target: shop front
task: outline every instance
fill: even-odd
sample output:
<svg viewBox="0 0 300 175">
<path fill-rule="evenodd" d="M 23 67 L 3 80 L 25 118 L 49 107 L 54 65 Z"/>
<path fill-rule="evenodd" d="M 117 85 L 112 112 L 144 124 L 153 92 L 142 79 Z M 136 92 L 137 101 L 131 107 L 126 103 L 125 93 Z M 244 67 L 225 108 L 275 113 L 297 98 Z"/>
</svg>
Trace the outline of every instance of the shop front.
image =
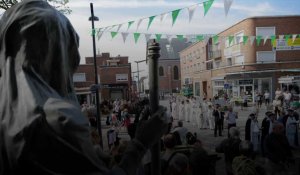
<svg viewBox="0 0 300 175">
<path fill-rule="evenodd" d="M 294 100 L 299 101 L 300 85 L 300 76 L 284 76 L 279 78 L 278 79 L 278 83 L 280 84 L 281 90 L 282 92 L 287 91 L 291 92 L 293 99 Z"/>
</svg>

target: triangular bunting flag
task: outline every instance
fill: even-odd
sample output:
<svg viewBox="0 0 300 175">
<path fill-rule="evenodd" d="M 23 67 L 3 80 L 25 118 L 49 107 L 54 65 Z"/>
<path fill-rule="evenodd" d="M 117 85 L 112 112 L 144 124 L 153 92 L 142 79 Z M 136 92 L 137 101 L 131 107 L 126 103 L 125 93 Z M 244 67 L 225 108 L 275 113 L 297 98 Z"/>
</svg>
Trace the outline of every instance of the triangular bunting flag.
<svg viewBox="0 0 300 175">
<path fill-rule="evenodd" d="M 139 27 L 143 20 L 144 19 L 139 19 L 138 23 L 137 24 L 137 29 L 136 29 L 137 31 Z"/>
<path fill-rule="evenodd" d="M 172 27 L 176 21 L 176 20 L 181 9 L 177 9 L 177 10 L 172 11 Z"/>
<path fill-rule="evenodd" d="M 173 35 L 171 35 L 167 34 L 166 37 L 168 39 L 169 43 L 171 42 L 172 38 Z"/>
<path fill-rule="evenodd" d="M 147 43 L 150 38 L 152 34 L 145 34 L 145 39 Z"/>
<path fill-rule="evenodd" d="M 196 38 L 197 41 L 203 41 L 204 39 L 204 35 L 197 35 Z"/>
<path fill-rule="evenodd" d="M 119 33 L 117 32 L 111 32 L 111 35 L 112 39 Z"/>
<path fill-rule="evenodd" d="M 253 45 L 255 38 L 255 36 L 250 36 L 250 41 L 251 47 Z"/>
<path fill-rule="evenodd" d="M 123 41 L 125 44 L 126 39 L 128 35 L 128 33 L 121 33 L 122 35 Z"/>
<path fill-rule="evenodd" d="M 232 4 L 233 0 L 224 0 L 224 4 L 225 16 L 227 16 L 230 8 Z"/>
<path fill-rule="evenodd" d="M 248 38 L 250 37 L 247 36 L 243 36 L 243 45 L 244 45 L 248 42 Z"/>
<path fill-rule="evenodd" d="M 206 46 L 208 44 L 210 37 L 209 35 L 205 35 L 205 40 L 204 41 Z"/>
<path fill-rule="evenodd" d="M 264 36 L 264 41 L 263 45 L 265 45 L 266 41 L 271 37 L 268 36 Z"/>
<path fill-rule="evenodd" d="M 147 30 L 148 30 L 152 22 L 156 16 L 152 16 L 148 18 L 150 19 L 149 20 Z"/>
<path fill-rule="evenodd" d="M 236 43 L 238 43 L 243 42 L 241 40 L 242 36 L 236 36 Z"/>
<path fill-rule="evenodd" d="M 262 36 L 256 36 L 256 42 L 257 46 L 259 46 L 261 41 Z"/>
<path fill-rule="evenodd" d="M 178 40 L 181 41 L 183 41 L 184 40 L 184 36 L 182 35 L 176 35 Z"/>
<path fill-rule="evenodd" d="M 279 35 L 279 39 L 282 40 L 284 39 L 284 35 Z"/>
<path fill-rule="evenodd" d="M 117 33 L 119 31 L 122 26 L 122 24 L 119 24 L 117 29 Z"/>
<path fill-rule="evenodd" d="M 213 37 L 213 44 L 217 44 L 219 41 L 219 37 L 220 36 L 216 35 L 214 36 Z"/>
<path fill-rule="evenodd" d="M 169 13 L 163 13 L 165 14 L 161 14 L 160 17 L 160 22 L 161 22 L 165 19 L 168 14 Z"/>
<path fill-rule="evenodd" d="M 187 42 L 194 42 L 195 40 L 195 36 L 193 35 L 186 35 Z"/>
<path fill-rule="evenodd" d="M 205 16 L 211 7 L 214 1 L 215 0 L 209 0 L 205 2 L 203 2 L 204 12 L 204 16 Z"/>
<path fill-rule="evenodd" d="M 229 36 L 228 38 L 229 42 L 229 46 L 231 46 L 232 42 L 233 42 L 234 36 Z"/>
<path fill-rule="evenodd" d="M 271 38 L 271 43 L 273 47 L 275 47 L 276 41 L 276 37 L 277 36 L 273 35 L 269 38 Z"/>
<path fill-rule="evenodd" d="M 287 34 L 289 35 L 285 35 L 285 39 L 286 43 L 287 43 L 291 36 L 292 35 Z"/>
<path fill-rule="evenodd" d="M 103 34 L 103 32 L 101 31 L 97 33 L 97 37 L 98 41 L 99 41 Z"/>
<path fill-rule="evenodd" d="M 162 34 L 155 34 L 157 42 L 159 42 L 161 38 Z"/>
<path fill-rule="evenodd" d="M 136 44 L 140 36 L 140 33 L 134 33 L 134 38 Z"/>
<path fill-rule="evenodd" d="M 292 42 L 293 44 L 296 38 L 297 38 L 297 34 L 293 34 L 292 37 Z"/>
<path fill-rule="evenodd" d="M 128 26 L 127 31 L 129 29 L 134 22 L 135 21 L 130 21 L 128 22 Z"/>
<path fill-rule="evenodd" d="M 190 23 L 192 19 L 195 11 L 198 6 L 198 4 L 191 6 L 188 8 L 189 16 L 189 21 Z"/>
</svg>

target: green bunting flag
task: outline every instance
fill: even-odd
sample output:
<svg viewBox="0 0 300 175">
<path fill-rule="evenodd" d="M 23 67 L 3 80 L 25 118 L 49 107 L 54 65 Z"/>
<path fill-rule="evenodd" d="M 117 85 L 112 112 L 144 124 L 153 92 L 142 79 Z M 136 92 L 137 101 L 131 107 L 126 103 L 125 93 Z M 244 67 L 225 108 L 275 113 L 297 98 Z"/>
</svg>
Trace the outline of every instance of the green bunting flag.
<svg viewBox="0 0 300 175">
<path fill-rule="evenodd" d="M 140 33 L 134 33 L 134 38 L 136 44 L 140 36 Z"/>
<path fill-rule="evenodd" d="M 119 33 L 117 32 L 111 32 L 111 35 L 112 39 Z"/>
<path fill-rule="evenodd" d="M 259 46 L 262 38 L 262 36 L 256 36 L 256 42 L 257 46 Z"/>
<path fill-rule="evenodd" d="M 204 12 L 204 16 L 205 16 L 211 7 L 214 1 L 215 0 L 209 0 L 205 2 L 203 2 Z"/>
<path fill-rule="evenodd" d="M 232 43 L 234 38 L 234 36 L 228 36 L 229 43 L 229 47 Z"/>
<path fill-rule="evenodd" d="M 134 22 L 135 21 L 130 21 L 128 22 L 128 26 L 127 31 L 130 27 Z"/>
<path fill-rule="evenodd" d="M 147 30 L 148 30 L 152 22 L 156 16 L 152 16 L 148 18 L 150 19 L 149 20 Z"/>
<path fill-rule="evenodd" d="M 204 36 L 202 35 L 197 35 L 196 38 L 197 41 L 203 41 L 204 40 Z"/>
<path fill-rule="evenodd" d="M 177 9 L 177 10 L 172 11 L 172 27 L 176 21 L 176 20 L 181 9 Z"/>
<path fill-rule="evenodd" d="M 274 48 L 276 44 L 276 37 L 277 36 L 273 35 L 269 38 L 271 38 L 271 43 Z"/>
<path fill-rule="evenodd" d="M 159 42 L 161 39 L 162 34 L 155 34 L 157 42 Z"/>
<path fill-rule="evenodd" d="M 291 38 L 291 35 L 285 35 L 285 40 L 287 44 L 288 40 L 289 39 Z"/>
<path fill-rule="evenodd" d="M 93 28 L 90 33 L 92 35 L 90 36 L 95 36 L 96 32 L 95 28 L 94 30 Z"/>
<path fill-rule="evenodd" d="M 220 36 L 216 35 L 214 36 L 213 37 L 213 44 L 214 44 L 218 43 L 219 37 Z"/>
<path fill-rule="evenodd" d="M 176 35 L 178 40 L 181 41 L 183 41 L 184 40 L 184 36 L 182 35 Z"/>
<path fill-rule="evenodd" d="M 243 36 L 243 45 L 245 45 L 248 41 L 249 37 L 247 36 Z"/>
</svg>

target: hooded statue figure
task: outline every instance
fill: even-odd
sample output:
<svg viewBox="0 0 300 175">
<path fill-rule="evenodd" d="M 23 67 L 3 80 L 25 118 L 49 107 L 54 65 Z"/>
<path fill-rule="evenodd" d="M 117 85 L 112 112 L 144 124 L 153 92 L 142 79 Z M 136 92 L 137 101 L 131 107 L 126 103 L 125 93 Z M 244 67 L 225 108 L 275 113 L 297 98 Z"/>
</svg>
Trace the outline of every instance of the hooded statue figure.
<svg viewBox="0 0 300 175">
<path fill-rule="evenodd" d="M 23 0 L 5 12 L 0 21 L 0 149 L 0 175 L 15 174 L 133 174 L 145 152 L 160 136 L 163 132 L 165 123 L 162 119 L 166 113 L 161 109 L 153 114 L 150 120 L 144 121 L 143 125 L 137 129 L 138 135 L 129 145 L 120 164 L 111 170 L 105 164 L 91 142 L 88 121 L 82 114 L 74 92 L 72 76 L 79 64 L 80 58 L 78 50 L 79 38 L 68 19 L 46 2 L 41 0 Z M 142 132 L 154 126 L 162 129 L 154 133 Z"/>
</svg>

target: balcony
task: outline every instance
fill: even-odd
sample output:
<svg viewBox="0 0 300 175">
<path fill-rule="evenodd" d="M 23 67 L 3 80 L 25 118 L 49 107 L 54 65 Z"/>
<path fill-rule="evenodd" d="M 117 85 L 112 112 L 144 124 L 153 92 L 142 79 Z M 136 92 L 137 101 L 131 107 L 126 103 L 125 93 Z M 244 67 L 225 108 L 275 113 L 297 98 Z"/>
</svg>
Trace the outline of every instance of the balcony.
<svg viewBox="0 0 300 175">
<path fill-rule="evenodd" d="M 208 57 L 209 55 L 209 59 L 212 59 L 221 58 L 222 54 L 221 55 L 221 50 L 217 50 L 213 51 L 210 51 Z"/>
</svg>

